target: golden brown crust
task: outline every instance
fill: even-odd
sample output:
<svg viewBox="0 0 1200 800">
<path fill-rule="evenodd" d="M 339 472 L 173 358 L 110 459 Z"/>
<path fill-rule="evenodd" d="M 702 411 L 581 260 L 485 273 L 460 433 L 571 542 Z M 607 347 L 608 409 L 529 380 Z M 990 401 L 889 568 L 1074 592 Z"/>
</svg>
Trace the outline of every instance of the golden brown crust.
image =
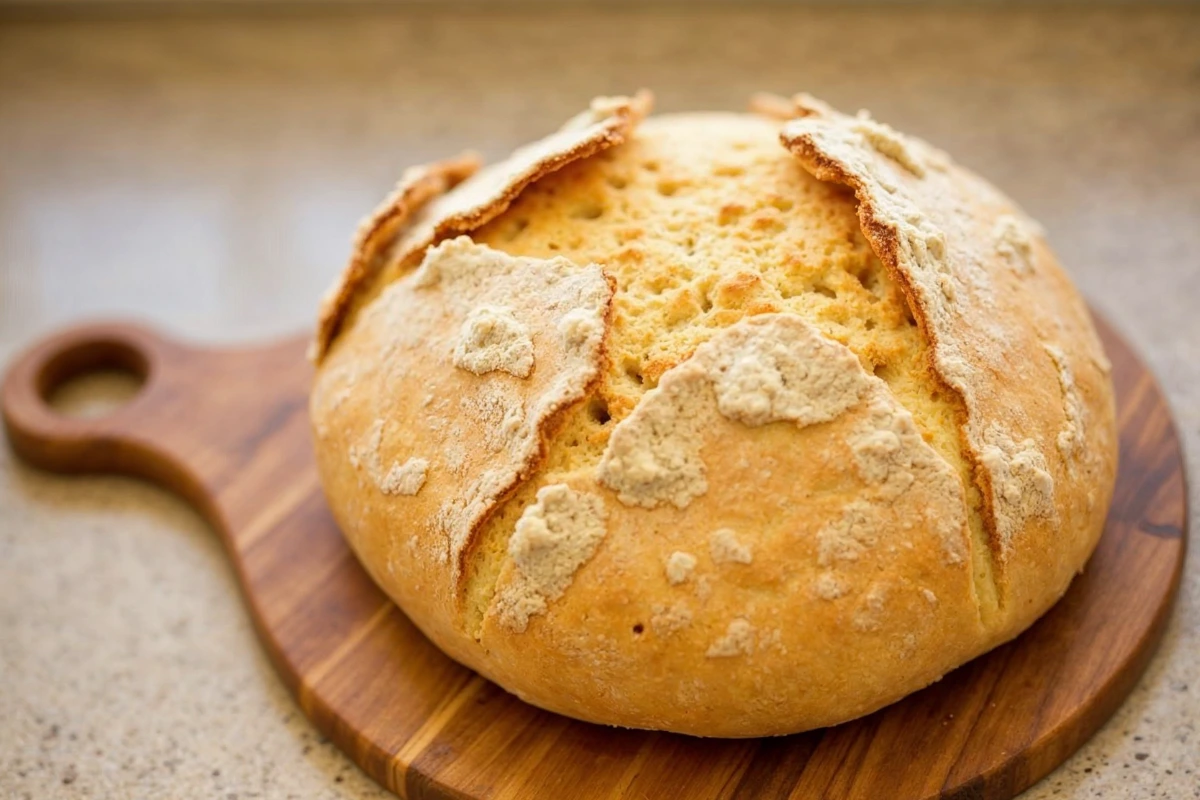
<svg viewBox="0 0 1200 800">
<path fill-rule="evenodd" d="M 439 241 L 475 230 L 502 212 L 522 190 L 536 180 L 572 162 L 625 142 L 638 122 L 649 113 L 654 97 L 645 89 L 631 97 L 597 97 L 589 107 L 548 137 L 518 149 L 508 159 L 480 170 L 478 157 L 472 154 L 410 170 L 372 216 L 361 225 L 348 266 L 323 303 L 311 356 L 319 364 L 345 320 L 386 285 L 416 263 L 425 249 Z M 381 261 L 390 266 L 381 277 Z"/>
<path fill-rule="evenodd" d="M 478 156 L 472 153 L 464 153 L 454 158 L 408 169 L 392 191 L 368 218 L 361 223 L 355 235 L 349 262 L 322 300 L 315 337 L 310 349 L 310 358 L 317 363 L 323 358 L 357 292 L 374 278 L 380 268 L 379 255 L 406 222 L 422 207 L 436 197 L 453 188 L 478 170 L 481 163 Z"/>
<path fill-rule="evenodd" d="M 961 432 L 983 496 L 983 520 L 988 533 L 1005 631 L 1021 630 L 1059 597 L 1098 539 L 1115 474 L 1116 448 L 1112 398 L 1107 378 L 1096 365 L 1103 357 L 1086 309 L 1047 248 L 1036 225 L 1000 193 L 932 147 L 863 116 L 849 117 L 800 95 L 794 100 L 803 115 L 783 126 L 781 140 L 815 176 L 854 188 L 865 235 L 904 288 L 931 346 L 931 367 L 942 383 L 962 400 Z M 1050 446 L 1069 425 L 1085 429 L 1091 446 L 1073 453 Z M 1069 401 L 1062 393 L 1066 373 L 1077 390 Z"/>
<path fill-rule="evenodd" d="M 393 256 L 394 262 L 403 264 L 430 244 L 445 238 L 471 232 L 503 212 L 524 189 L 536 180 L 569 164 L 625 142 L 638 124 L 649 112 L 653 102 L 652 93 L 642 90 L 631 98 L 619 97 L 596 98 L 588 109 L 570 120 L 559 130 L 539 141 L 519 148 L 505 161 L 488 167 L 473 176 L 454 193 L 443 197 L 426 207 L 397 243 Z"/>
<path fill-rule="evenodd" d="M 984 634 L 973 602 L 962 489 L 953 470 L 925 443 L 883 382 L 867 374 L 848 348 L 826 339 L 795 314 L 754 316 L 724 330 L 669 372 L 622 425 L 641 439 L 645 457 L 661 456 L 669 447 L 648 439 L 638 411 L 675 405 L 671 413 L 656 416 L 656 430 L 687 425 L 706 476 L 704 489 L 681 504 L 663 502 L 650 509 L 598 484 L 593 474 L 578 474 L 568 485 L 604 503 L 607 532 L 603 544 L 575 574 L 571 589 L 516 634 L 494 608 L 484 620 L 478 669 L 539 706 L 609 724 L 663 728 L 708 736 L 766 736 L 829 724 L 868 712 L 935 680 L 952 665 L 975 653 Z M 729 374 L 728 365 L 744 365 L 782 341 L 800 349 L 814 379 L 811 388 L 795 394 L 792 415 L 775 389 L 792 389 L 786 364 L 760 362 L 754 377 Z M 818 385 L 838 384 L 836 403 L 815 409 L 808 401 Z M 674 553 L 690 554 L 696 565 L 679 581 L 667 571 Z M 510 564 L 500 576 L 497 596 L 518 576 Z M 742 411 L 771 407 L 767 417 L 746 417 Z M 807 487 L 803 502 L 796 502 L 795 486 Z M 554 682 L 527 680 L 531 671 Z"/>
<path fill-rule="evenodd" d="M 753 736 L 791 732 L 850 719 L 903 696 L 1027 627 L 1065 588 L 1098 537 L 1115 470 L 1112 393 L 1086 309 L 1030 221 L 994 190 L 923 143 L 802 97 L 760 105 L 784 125 L 787 152 L 775 143 L 780 124 L 760 118 L 697 114 L 620 127 L 623 146 L 598 159 L 574 152 L 577 163 L 527 188 L 507 178 L 479 180 L 492 205 L 455 193 L 428 204 L 391 245 L 388 270 L 364 291 L 319 371 L 312 399 L 319 469 L 332 509 L 357 554 L 377 581 L 442 650 L 530 702 L 586 720 L 715 736 Z M 615 101 L 575 122 L 592 130 L 629 101 Z M 505 174 L 528 175 L 522 164 L 558 162 L 525 154 Z M 1002 603 L 988 607 L 993 559 Z M 443 237 L 492 218 L 472 239 Z"/>
<path fill-rule="evenodd" d="M 618 145 L 627 140 L 639 121 L 649 113 L 654 97 L 643 89 L 632 97 L 603 97 L 594 99 L 588 109 L 575 116 L 556 132 L 538 141 L 517 149 L 505 160 L 472 172 L 449 192 L 437 195 L 390 227 L 390 234 L 375 237 L 382 268 L 375 266 L 362 278 L 340 291 L 336 312 L 325 327 L 330 332 L 318 339 L 317 360 L 330 347 L 340 325 L 348 323 L 388 285 L 416 265 L 427 248 L 445 239 L 471 232 L 503 212 L 528 185 L 568 164 Z"/>
<path fill-rule="evenodd" d="M 318 465 L 331 505 L 348 539 L 377 581 L 423 626 L 454 630 L 461 562 L 480 523 L 513 488 L 534 471 L 544 454 L 544 441 L 561 411 L 582 399 L 600 376 L 613 287 L 599 266 L 507 256 L 463 237 L 447 241 L 430 250 L 418 271 L 391 285 L 356 322 L 319 370 L 310 407 L 316 424 Z M 504 341 L 478 335 L 472 324 L 479 309 L 490 309 L 511 320 L 533 355 L 531 369 L 524 378 L 505 369 Z M 469 369 L 456 362 L 462 347 L 499 351 L 491 369 Z M 421 486 L 410 494 L 392 490 L 412 462 L 423 464 Z"/>
</svg>

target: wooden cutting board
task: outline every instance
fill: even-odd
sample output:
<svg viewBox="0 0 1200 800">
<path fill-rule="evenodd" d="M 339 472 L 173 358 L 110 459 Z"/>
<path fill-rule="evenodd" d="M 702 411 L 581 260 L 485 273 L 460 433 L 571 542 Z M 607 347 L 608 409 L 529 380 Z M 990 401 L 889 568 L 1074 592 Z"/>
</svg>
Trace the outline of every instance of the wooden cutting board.
<svg viewBox="0 0 1200 800">
<path fill-rule="evenodd" d="M 1100 325 L 1118 393 L 1121 463 L 1113 505 L 1097 552 L 1061 602 L 1021 638 L 949 674 L 941 682 L 869 717 L 837 727 L 794 736 L 759 740 L 705 740 L 667 734 L 613 729 L 582 723 L 532 708 L 443 656 L 371 582 L 341 538 L 323 499 L 315 471 L 306 408 L 311 373 L 300 337 L 257 349 L 217 350 L 188 347 L 136 326 L 104 323 L 71 329 L 34 345 L 10 366 L 0 399 L 10 444 L 19 455 L 39 467 L 62 472 L 121 472 L 141 476 L 181 494 L 206 516 L 227 547 L 258 632 L 281 677 L 313 723 L 381 784 L 408 798 L 546 797 L 819 798 L 1011 798 L 1059 765 L 1113 713 L 1142 673 L 1163 631 L 1180 580 L 1185 551 L 1186 491 L 1180 444 L 1163 396 L 1143 364 L 1111 328 Z M 113 367 L 143 375 L 144 387 L 132 401 L 100 420 L 63 418 L 44 402 L 57 385 L 82 372 Z"/>
</svg>

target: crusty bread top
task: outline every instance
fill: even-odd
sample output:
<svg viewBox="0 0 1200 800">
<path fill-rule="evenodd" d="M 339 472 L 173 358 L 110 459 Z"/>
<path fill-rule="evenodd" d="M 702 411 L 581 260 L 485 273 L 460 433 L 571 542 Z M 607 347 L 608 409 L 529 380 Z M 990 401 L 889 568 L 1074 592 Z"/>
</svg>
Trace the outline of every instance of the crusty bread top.
<svg viewBox="0 0 1200 800">
<path fill-rule="evenodd" d="M 360 226 L 349 263 L 322 303 L 316 337 L 310 350 L 311 359 L 320 363 L 346 317 L 375 297 L 372 287 L 381 288 L 417 262 L 426 249 L 438 241 L 474 230 L 504 211 L 523 189 L 537 179 L 575 161 L 624 142 L 636 124 L 650 111 L 653 96 L 645 89 L 632 97 L 601 97 L 551 135 L 516 150 L 508 159 L 478 171 L 478 158 L 470 154 L 409 170 L 383 204 Z M 386 263 L 391 271 L 380 279 L 378 274 Z"/>
<path fill-rule="evenodd" d="M 422 328 L 430 340 L 403 357 L 424 377 L 444 368 L 512 384 L 512 402 L 540 391 L 520 381 L 548 379 L 524 330 L 530 325 L 503 300 L 501 289 L 466 292 L 471 304 L 454 310 L 455 344 L 443 354 L 446 319 L 408 323 L 428 313 L 414 291 L 448 252 L 463 262 L 501 264 L 497 250 L 519 258 L 504 269 L 563 271 L 563 264 L 588 265 L 614 287 L 589 378 L 539 415 L 497 481 L 477 483 L 478 471 L 449 469 L 460 481 L 418 494 L 419 516 L 433 521 L 463 629 L 476 636 L 489 607 L 501 608 L 514 630 L 561 591 L 562 564 L 542 564 L 536 544 L 567 537 L 573 569 L 591 554 L 601 514 L 582 490 L 584 483 L 610 490 L 628 507 L 685 507 L 708 490 L 705 470 L 693 451 L 711 411 L 751 429 L 779 420 L 805 426 L 838 418 L 884 384 L 935 461 L 956 474 L 967 529 L 975 598 L 984 617 L 997 611 L 1008 555 L 1031 524 L 1054 526 L 1063 502 L 1098 473 L 1108 446 L 1080 447 L 1092 414 L 1106 402 L 1097 370 L 1104 363 L 1085 312 L 1032 224 L 1001 195 L 932 148 L 865 117 L 847 117 L 808 97 L 760 101 L 765 116 L 699 114 L 647 120 L 634 136 L 648 99 L 601 101 L 564 130 L 483 171 L 408 219 L 366 280 L 346 293 L 363 312 L 354 352 L 330 367 L 393 359 L 388 341 Z M 881 458 L 859 464 L 862 471 L 907 481 L 925 457 L 906 431 L 885 427 L 856 434 L 855 457 L 875 451 Z M 430 454 L 398 455 L 375 481 L 384 494 L 435 473 Z M 517 564 L 520 590 L 506 599 L 494 595 L 504 566 Z M 672 560 L 672 575 L 686 575 L 690 558 L 685 552 Z M 322 383 L 327 398 L 350 390 L 333 378 Z M 1026 371 L 1037 386 L 1015 388 L 1010 375 Z M 382 397 L 377 417 L 396 411 L 398 400 Z M 464 240 L 429 248 L 464 229 L 477 245 Z M 1086 510 L 1067 512 L 1082 532 L 1093 500 Z M 1033 546 L 1028 559 L 1057 566 Z M 717 412 L 699 401 L 712 388 Z M 1072 459 L 1083 453 L 1091 462 L 1076 471 Z M 396 330 L 368 319 L 388 314 Z M 1056 453 L 1045 453 L 1039 441 L 1057 442 Z M 494 436 L 508 435 L 501 413 Z"/>
<path fill-rule="evenodd" d="M 727 593 L 731 587 L 713 584 L 715 573 L 763 574 L 784 570 L 801 594 L 830 602 L 850 593 L 895 591 L 892 583 L 858 564 L 874 547 L 883 555 L 918 548 L 913 530 L 920 528 L 921 582 L 962 587 L 969 544 L 962 486 L 953 468 L 930 447 L 883 381 L 869 374 L 854 353 L 793 313 L 771 313 L 747 317 L 709 338 L 691 357 L 667 371 L 631 414 L 614 427 L 596 472 L 563 473 L 539 489 L 534 503 L 524 508 L 507 543 L 508 565 L 501 573 L 484 622 L 518 634 L 571 584 L 573 576 L 605 542 L 589 571 L 613 568 L 649 574 L 634 585 L 648 598 L 662 601 L 663 612 L 650 620 L 664 638 L 697 626 L 711 638 L 700 650 L 709 658 L 734 657 L 784 640 L 771 632 L 772 609 L 739 602 L 709 607 L 709 618 L 696 619 L 692 609 L 706 606 L 709 592 Z M 808 490 L 807 505 L 797 504 L 783 491 L 768 501 L 727 501 L 745 493 L 748 474 L 772 482 L 801 479 Z M 780 564 L 781 543 L 796 535 L 797 517 L 804 517 L 812 558 Z M 670 550 L 661 532 L 686 513 L 701 518 L 701 530 L 684 528 L 671 535 L 703 550 Z M 787 508 L 747 526 L 746 513 L 776 504 Z M 869 631 L 876 622 L 869 606 L 856 613 L 856 626 Z M 814 472 L 825 472 L 824 481 L 809 479 Z M 763 587 L 758 598 L 775 596 Z M 700 604 L 689 602 L 694 587 Z"/>
<path fill-rule="evenodd" d="M 885 381 L 937 453 L 955 468 L 969 488 L 969 465 L 961 458 L 952 394 L 938 391 L 929 374 L 927 347 L 897 282 L 878 260 L 862 232 L 851 193 L 813 178 L 779 143 L 779 124 L 747 115 L 693 114 L 646 119 L 632 140 L 620 148 L 573 165 L 528 187 L 507 211 L 472 235 L 475 240 L 506 252 L 537 257 L 561 255 L 577 263 L 600 262 L 618 283 L 605 375 L 589 403 L 569 411 L 550 444 L 543 468 L 484 524 L 465 590 L 469 617 L 479 621 L 521 510 L 535 501 L 538 490 L 579 471 L 595 472 L 610 440 L 671 369 L 687 361 L 712 336 L 748 317 L 775 312 L 794 313 L 814 324 L 831 343 L 844 343 L 865 368 Z M 970 549 L 977 582 L 986 591 L 992 580 L 983 542 Z M 976 519 L 977 497 L 965 503 Z"/>
<path fill-rule="evenodd" d="M 433 199 L 449 178 L 404 190 L 364 232 L 311 397 L 318 465 L 330 504 L 351 545 L 377 582 L 443 651 L 538 705 L 586 719 L 708 735 L 763 735 L 840 722 L 893 701 L 1022 630 L 1060 596 L 1098 539 L 1115 471 L 1114 413 L 1105 360 L 1083 304 L 1032 222 L 999 193 L 931 147 L 862 116 L 850 117 L 800 96 L 758 99 L 759 114 L 677 114 L 641 121 L 643 100 L 602 101 L 571 126 Z"/>
<path fill-rule="evenodd" d="M 401 229 L 417 211 L 435 197 L 453 188 L 476 172 L 481 164 L 474 154 L 464 154 L 455 158 L 407 169 L 393 190 L 359 226 L 354 238 L 350 259 L 343 271 L 322 299 L 315 336 L 309 350 L 309 358 L 318 362 L 324 356 L 356 294 L 373 280 L 382 266 L 380 255 Z"/>
<path fill-rule="evenodd" d="M 889 503 L 917 485 L 933 523 L 929 528 L 942 543 L 946 560 L 954 564 L 965 560 L 965 518 L 962 491 L 952 468 L 921 437 L 908 412 L 898 405 L 884 382 L 869 375 L 850 349 L 823 336 L 814 326 L 794 314 L 764 314 L 746 318 L 714 335 L 683 362 L 669 370 L 629 416 L 614 427 L 596 471 L 598 482 L 617 492 L 617 499 L 626 505 L 654 508 L 668 503 L 682 509 L 708 491 L 707 468 L 700 453 L 708 432 L 717 427 L 720 416 L 752 429 L 776 422 L 789 422 L 800 428 L 845 418 L 855 420 L 841 433 L 863 486 L 856 500 L 845 507 L 841 530 L 836 526 L 823 530 L 820 563 L 826 566 L 837 552 L 859 546 L 856 537 L 864 533 L 862 524 L 853 522 L 872 502 Z M 749 550 L 719 531 L 712 543 L 717 561 L 750 559 Z"/>
<path fill-rule="evenodd" d="M 799 317 L 773 314 L 747 318 L 710 338 L 687 360 L 665 372 L 655 389 L 647 393 L 631 414 L 614 427 L 597 469 L 598 481 L 617 492 L 618 499 L 627 504 L 652 508 L 668 502 L 682 508 L 707 491 L 706 469 L 700 457 L 700 442 L 714 412 L 752 427 L 785 420 L 802 426 L 831 420 L 858 403 L 868 386 L 867 375 L 852 351 L 826 338 Z"/>
<path fill-rule="evenodd" d="M 345 413 L 373 420 L 361 437 L 348 445 L 350 463 L 362 481 L 388 496 L 410 496 L 431 525 L 440 549 L 436 559 L 457 576 L 463 551 L 478 523 L 515 484 L 532 472 L 541 456 L 550 420 L 583 397 L 598 378 L 603 360 L 603 337 L 613 289 L 599 266 L 510 256 L 457 237 L 430 248 L 417 271 L 388 287 L 357 321 L 380 369 L 388 371 L 384 383 L 403 397 L 360 398 L 352 392 L 364 367 L 361 354 L 333 366 L 345 373 L 334 391 L 321 390 L 312 401 L 326 428 Z M 408 375 L 419 363 L 423 380 L 415 387 Z"/>
<path fill-rule="evenodd" d="M 859 202 L 858 214 L 867 238 L 901 283 L 929 341 L 936 378 L 961 398 L 965 414 L 962 426 L 966 453 L 975 466 L 974 476 L 984 489 L 982 519 L 1001 567 L 1030 520 L 1058 521 L 1055 471 L 1039 442 L 1056 440 L 1068 471 L 1074 465 L 1075 442 L 1085 435 L 1088 423 L 1070 361 L 1058 341 L 1092 341 L 1094 352 L 1101 352 L 1085 312 L 1074 306 L 1075 292 L 1055 291 L 1062 277 L 1046 253 L 1040 227 L 986 182 L 958 166 L 939 150 L 871 119 L 868 115 L 847 116 L 804 94 L 794 97 L 796 118 L 784 124 L 780 139 L 817 178 L 853 187 Z M 1014 402 L 1014 378 L 1021 373 L 1021 402 Z"/>
</svg>

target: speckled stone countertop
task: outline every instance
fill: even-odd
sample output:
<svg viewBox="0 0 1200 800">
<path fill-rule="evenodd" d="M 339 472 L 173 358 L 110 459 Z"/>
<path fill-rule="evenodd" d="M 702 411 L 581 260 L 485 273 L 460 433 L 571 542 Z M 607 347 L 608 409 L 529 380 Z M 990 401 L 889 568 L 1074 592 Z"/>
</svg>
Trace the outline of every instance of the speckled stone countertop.
<svg viewBox="0 0 1200 800">
<path fill-rule="evenodd" d="M 701 10 L 605 11 L 307 10 L 180 12 L 156 17 L 0 17 L 0 364 L 28 341 L 80 316 L 136 316 L 198 341 L 232 342 L 291 332 L 310 325 L 317 298 L 346 255 L 349 232 L 406 165 L 475 146 L 494 156 L 558 123 L 593 95 L 652 86 L 660 110 L 740 108 L 753 90 L 810 91 L 844 108 L 870 107 L 879 118 L 932 140 L 1000 185 L 1038 218 L 1085 293 L 1140 348 L 1167 390 L 1189 449 L 1192 476 L 1200 470 L 1200 12 L 1144 11 L 717 9 Z M 130 479 L 53 477 L 29 470 L 0 447 L 0 796 L 7 798 L 373 798 L 387 795 L 311 728 L 272 671 L 255 638 L 217 540 L 182 502 Z M 1131 698 L 1092 741 L 1024 797 L 1200 798 L 1200 567 L 1193 549 L 1179 603 L 1160 651 Z M 119 383 L 101 380 L 66 404 L 119 390 Z"/>
</svg>

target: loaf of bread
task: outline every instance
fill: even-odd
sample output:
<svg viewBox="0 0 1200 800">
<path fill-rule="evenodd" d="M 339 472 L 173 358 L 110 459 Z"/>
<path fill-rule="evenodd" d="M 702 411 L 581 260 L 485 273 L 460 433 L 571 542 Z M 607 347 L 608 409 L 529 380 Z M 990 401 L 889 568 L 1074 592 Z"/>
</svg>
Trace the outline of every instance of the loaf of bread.
<svg viewBox="0 0 1200 800">
<path fill-rule="evenodd" d="M 412 169 L 358 233 L 349 265 L 324 302 L 312 354 L 318 368 L 310 407 L 321 481 L 345 537 L 376 582 L 442 651 L 530 703 L 586 721 L 707 736 L 741 737 L 783 734 L 847 721 L 891 703 L 1023 631 L 1057 601 L 1092 552 L 1102 529 L 1115 477 L 1116 441 L 1110 369 L 1084 304 L 1045 243 L 1040 227 L 997 190 L 929 145 L 869 117 L 843 115 L 809 96 L 756 98 L 751 112 L 648 116 L 650 97 L 642 95 L 599 99 L 558 131 L 488 168 L 469 155 Z"/>
</svg>

